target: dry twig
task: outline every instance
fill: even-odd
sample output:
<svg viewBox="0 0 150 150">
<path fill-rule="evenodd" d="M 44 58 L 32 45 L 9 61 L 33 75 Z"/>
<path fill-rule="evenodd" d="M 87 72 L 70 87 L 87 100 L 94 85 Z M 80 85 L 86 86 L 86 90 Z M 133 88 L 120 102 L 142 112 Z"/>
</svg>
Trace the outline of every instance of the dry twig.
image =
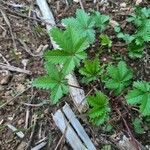
<svg viewBox="0 0 150 150">
<path fill-rule="evenodd" d="M 5 69 L 12 71 L 14 71 L 27 74 L 29 75 L 33 74 L 28 70 L 22 69 L 21 68 L 9 65 L 8 64 L 0 63 L 0 68 Z"/>
</svg>

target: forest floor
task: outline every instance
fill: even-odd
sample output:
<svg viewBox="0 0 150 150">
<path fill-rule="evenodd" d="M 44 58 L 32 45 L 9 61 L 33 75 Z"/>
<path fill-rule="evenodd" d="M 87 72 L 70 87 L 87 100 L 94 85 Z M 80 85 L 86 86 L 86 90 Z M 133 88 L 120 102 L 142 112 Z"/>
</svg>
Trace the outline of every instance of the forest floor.
<svg viewBox="0 0 150 150">
<path fill-rule="evenodd" d="M 40 12 L 35 1 L 29 0 L 0 0 L 0 150 L 22 150 L 27 148 L 30 149 L 36 145 L 42 138 L 48 144 L 42 149 L 50 149 L 54 150 L 58 143 L 58 142 L 62 135 L 58 128 L 56 126 L 52 118 L 51 114 L 64 105 L 66 101 L 70 104 L 73 110 L 76 109 L 70 101 L 70 96 L 67 96 L 62 99 L 60 103 L 54 106 L 47 104 L 49 96 L 49 91 L 39 90 L 31 87 L 31 80 L 44 73 L 42 55 L 45 50 L 53 48 L 46 30 L 45 23 L 40 20 Z M 118 22 L 122 27 L 126 27 L 125 19 L 127 15 L 131 13 L 136 1 L 110 0 L 105 4 L 93 3 L 93 0 L 83 0 L 83 6 L 87 12 L 94 9 L 110 16 L 114 20 Z M 67 6 L 64 0 L 48 0 L 49 5 L 52 10 L 58 25 L 62 19 L 69 16 L 73 16 L 75 13 L 77 8 L 80 8 L 80 5 L 74 2 L 71 5 Z M 150 53 L 141 59 L 137 61 L 128 60 L 128 64 L 133 68 L 136 73 L 136 77 L 134 78 L 150 81 L 150 70 L 149 65 L 150 59 Z M 100 139 L 101 132 L 101 128 L 93 126 L 86 118 L 82 122 L 82 124 L 92 139 L 95 145 L 99 148 L 104 144 Z M 150 130 L 149 132 L 140 136 L 135 134 L 134 137 L 144 145 L 150 145 Z M 112 51 L 122 54 L 126 53 L 126 49 L 120 42 L 113 40 L 113 44 Z M 7 125 L 11 124 L 24 134 L 24 138 L 19 138 Z M 109 61 L 117 58 L 109 53 L 104 53 L 102 60 Z M 65 140 L 63 140 L 58 149 L 67 150 L 71 149 Z M 116 126 L 115 133 L 122 131 L 123 127 L 121 121 L 118 121 Z M 105 32 L 113 39 L 115 34 L 111 29 L 109 29 Z M 150 3 L 148 0 L 143 2 L 139 5 L 150 7 Z M 82 85 L 86 94 L 90 90 L 91 86 L 86 86 Z M 93 45 L 90 52 L 92 57 L 93 49 L 98 49 L 97 45 Z M 103 133 L 106 137 L 113 133 L 107 135 Z M 23 147 L 28 143 L 26 148 Z M 86 117 L 81 115 L 80 117 Z M 132 28 L 128 30 L 132 30 Z M 150 45 L 148 45 L 149 49 Z"/>
</svg>

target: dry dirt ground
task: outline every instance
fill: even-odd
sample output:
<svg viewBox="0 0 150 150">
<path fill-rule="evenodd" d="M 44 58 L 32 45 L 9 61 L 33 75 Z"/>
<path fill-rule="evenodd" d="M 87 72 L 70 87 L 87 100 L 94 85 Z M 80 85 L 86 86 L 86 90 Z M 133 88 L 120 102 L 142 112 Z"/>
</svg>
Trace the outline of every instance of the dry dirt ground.
<svg viewBox="0 0 150 150">
<path fill-rule="evenodd" d="M 70 96 L 64 97 L 60 103 L 54 106 L 49 103 L 49 91 L 38 90 L 31 87 L 31 80 L 35 77 L 44 74 L 42 54 L 46 49 L 53 49 L 45 27 L 45 23 L 42 22 L 40 18 L 40 12 L 35 1 L 29 0 L 0 0 L 0 106 L 0 150 L 17 150 L 30 149 L 36 145 L 42 139 L 48 144 L 42 149 L 55 149 L 62 135 L 52 120 L 51 113 L 53 113 L 63 105 L 67 101 L 72 107 L 72 109 L 77 109 L 70 103 Z M 89 11 L 93 9 L 98 10 L 108 15 L 123 25 L 125 16 L 128 15 L 135 4 L 135 1 L 118 1 L 108 0 L 108 4 L 93 3 L 93 0 L 83 0 L 83 5 L 86 10 Z M 74 2 L 68 6 L 66 5 L 65 0 L 48 0 L 49 6 L 51 7 L 57 23 L 59 25 L 61 19 L 67 16 L 75 15 L 74 14 L 77 8 L 80 8 L 80 5 Z M 87 132 L 93 140 L 96 146 L 100 148 L 103 143 L 99 138 L 101 129 L 93 126 L 87 121 L 85 116 L 79 116 L 85 120 L 81 122 Z M 148 68 L 146 68 L 145 61 L 149 62 L 145 57 L 139 61 L 133 63 L 133 68 L 137 70 L 137 78 L 142 78 L 149 81 L 150 77 Z M 9 123 L 25 134 L 24 138 L 20 138 L 7 126 Z M 61 143 L 58 149 L 68 150 L 71 149 L 64 139 Z M 124 49 L 119 47 L 119 43 L 116 42 L 113 48 L 114 51 L 119 51 L 120 53 L 124 53 Z M 116 125 L 116 133 L 121 131 L 122 125 Z M 146 139 L 143 144 L 150 144 L 147 136 L 142 138 Z M 142 5 L 150 6 L 149 1 L 143 1 Z M 113 33 L 111 29 L 107 31 L 110 36 L 113 37 Z M 92 87 L 85 87 L 86 94 L 87 92 Z M 25 149 L 24 147 L 26 142 L 28 143 Z M 106 53 L 106 57 L 109 61 L 109 58 Z M 141 137 L 136 136 L 140 141 Z M 94 45 L 93 49 L 97 47 Z M 26 72 L 27 69 L 30 72 Z M 106 137 L 110 135 L 106 135 Z"/>
</svg>

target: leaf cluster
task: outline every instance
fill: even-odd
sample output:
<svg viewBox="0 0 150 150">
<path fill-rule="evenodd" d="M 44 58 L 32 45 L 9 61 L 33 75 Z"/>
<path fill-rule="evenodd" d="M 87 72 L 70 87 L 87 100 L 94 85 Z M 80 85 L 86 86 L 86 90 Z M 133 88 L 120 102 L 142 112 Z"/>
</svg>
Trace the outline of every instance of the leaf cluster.
<svg viewBox="0 0 150 150">
<path fill-rule="evenodd" d="M 115 95 L 117 95 L 121 94 L 122 91 L 130 84 L 130 80 L 132 79 L 133 74 L 131 70 L 132 69 L 129 69 L 124 61 L 120 61 L 117 66 L 111 65 L 113 64 L 108 65 L 107 70 L 106 68 L 107 72 L 107 78 L 103 81 L 105 82 L 105 86 L 109 89 L 113 90 Z"/>
<path fill-rule="evenodd" d="M 108 22 L 109 18 L 108 16 L 102 15 L 98 12 L 93 13 L 93 15 L 91 15 L 87 14 L 84 10 L 78 9 L 76 12 L 76 18 L 71 17 L 66 19 L 63 19 L 62 22 L 66 25 L 66 29 L 62 30 L 58 28 L 54 28 L 50 30 L 50 34 L 53 39 L 59 47 L 55 50 L 51 51 L 47 51 L 44 56 L 46 62 L 46 66 L 48 66 L 49 63 L 49 67 L 46 67 L 45 68 L 46 72 L 47 70 L 47 75 L 38 78 L 33 81 L 33 86 L 40 88 L 47 89 L 51 89 L 51 98 L 53 103 L 56 103 L 62 96 L 68 92 L 67 81 L 65 80 L 65 76 L 72 72 L 75 68 L 80 66 L 81 61 L 87 58 L 87 54 L 85 51 L 89 46 L 89 44 L 94 42 L 95 38 L 95 32 L 94 28 L 96 27 L 102 30 L 104 30 L 104 29 Z M 98 66 L 99 64 L 98 60 L 96 60 L 91 64 L 89 61 L 85 62 L 85 69 L 81 69 L 81 72 L 87 76 L 89 81 L 96 79 L 96 75 L 97 76 L 101 74 L 101 70 Z M 61 70 L 56 69 L 55 65 L 56 66 L 62 66 Z"/>
<path fill-rule="evenodd" d="M 94 27 L 99 28 L 100 31 L 103 31 L 106 27 L 108 23 L 109 19 L 109 16 L 103 15 L 99 13 L 101 12 L 95 11 L 94 11 L 92 15 L 87 14 L 84 10 L 80 9 L 77 9 L 76 13 L 76 17 L 75 18 L 73 17 L 67 18 L 62 20 L 62 23 L 66 25 L 67 27 L 71 27 L 70 26 L 74 28 L 79 35 L 83 35 L 82 36 L 87 38 L 89 43 L 93 43 L 95 40 L 95 32 Z"/>
<path fill-rule="evenodd" d="M 79 72 L 80 72 L 81 75 L 85 75 L 84 76 L 82 80 L 83 83 L 88 84 L 89 82 L 97 80 L 103 72 L 103 69 L 100 65 L 99 59 L 95 58 L 94 60 L 85 60 L 84 63 L 84 67 L 80 68 Z"/>
<path fill-rule="evenodd" d="M 115 29 L 115 30 L 117 33 L 117 37 L 123 39 L 128 45 L 129 56 L 132 58 L 141 58 L 143 55 L 144 51 L 145 43 L 150 41 L 150 9 L 148 8 L 146 8 L 136 7 L 134 13 L 129 15 L 129 17 L 127 19 L 128 22 L 132 23 L 135 27 L 136 29 L 132 35 L 121 32 L 121 29 L 118 25 Z"/>
</svg>

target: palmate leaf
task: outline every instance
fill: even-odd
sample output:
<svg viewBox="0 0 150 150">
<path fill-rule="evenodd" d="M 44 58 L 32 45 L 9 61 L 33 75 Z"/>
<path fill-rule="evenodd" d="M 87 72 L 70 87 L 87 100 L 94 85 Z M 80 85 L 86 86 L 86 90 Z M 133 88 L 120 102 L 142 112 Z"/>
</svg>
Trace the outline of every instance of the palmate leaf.
<svg viewBox="0 0 150 150">
<path fill-rule="evenodd" d="M 108 97 L 106 95 L 99 91 L 97 91 L 95 96 L 90 96 L 87 98 L 88 100 L 89 105 L 92 107 L 89 112 L 90 121 L 94 123 L 95 125 L 99 125 L 104 123 L 106 120 L 107 122 L 107 120 L 109 116 L 108 117 L 108 113 L 110 110 L 108 101 Z"/>
<path fill-rule="evenodd" d="M 73 28 L 69 27 L 64 31 L 63 31 L 57 28 L 55 28 L 51 30 L 51 34 L 56 43 L 58 44 L 61 50 L 57 50 L 51 51 L 46 52 L 44 58 L 45 56 L 46 61 L 48 61 L 54 64 L 63 64 L 63 73 L 66 74 L 70 73 L 75 67 L 79 65 L 81 60 L 85 59 L 87 56 L 87 55 L 84 50 L 89 46 L 89 45 L 86 38 L 80 36 Z"/>
<path fill-rule="evenodd" d="M 101 14 L 100 12 L 96 11 L 95 10 L 92 17 L 95 22 L 95 26 L 101 30 L 99 31 L 103 31 L 106 27 L 109 22 L 109 16 Z"/>
<path fill-rule="evenodd" d="M 95 32 L 93 28 L 95 24 L 95 23 L 91 16 L 88 15 L 84 10 L 78 9 L 77 8 L 76 14 L 76 18 L 71 17 L 69 18 L 63 19 L 62 22 L 64 24 L 68 27 L 73 27 L 79 35 L 83 35 L 82 36 L 87 38 L 89 42 L 89 43 L 93 43 L 95 39 Z"/>
<path fill-rule="evenodd" d="M 105 82 L 105 86 L 108 88 L 113 90 L 115 95 L 117 95 L 121 94 L 122 90 L 129 85 L 130 81 L 131 77 L 132 79 L 133 74 L 131 70 L 127 68 L 127 66 L 125 62 L 124 61 L 120 61 L 117 66 L 117 67 L 113 65 L 109 65 L 107 68 L 107 76 L 108 76 L 107 80 L 103 81 Z"/>
<path fill-rule="evenodd" d="M 81 72 L 79 73 L 85 76 L 83 78 L 82 81 L 87 84 L 92 81 L 97 80 L 101 74 L 102 74 L 103 70 L 100 65 L 99 59 L 95 58 L 94 60 L 88 60 L 84 61 L 84 67 L 80 68 L 79 72 Z"/>
<path fill-rule="evenodd" d="M 68 93 L 68 89 L 67 82 L 64 78 L 65 76 L 62 72 L 57 70 L 57 68 L 53 65 L 47 62 L 45 64 L 45 70 L 47 71 L 47 75 L 42 76 L 37 78 L 33 80 L 32 85 L 35 87 L 43 89 L 50 89 L 51 91 L 51 99 L 53 104 L 56 104 L 63 95 Z"/>
<path fill-rule="evenodd" d="M 133 105 L 137 105 L 137 104 L 141 106 L 139 106 L 140 108 L 140 112 L 145 116 L 150 116 L 150 84 L 149 82 L 141 81 L 136 81 L 138 82 L 134 82 L 133 85 L 133 90 L 129 91 L 126 97 L 125 97 L 128 103 L 129 104 Z"/>
</svg>

